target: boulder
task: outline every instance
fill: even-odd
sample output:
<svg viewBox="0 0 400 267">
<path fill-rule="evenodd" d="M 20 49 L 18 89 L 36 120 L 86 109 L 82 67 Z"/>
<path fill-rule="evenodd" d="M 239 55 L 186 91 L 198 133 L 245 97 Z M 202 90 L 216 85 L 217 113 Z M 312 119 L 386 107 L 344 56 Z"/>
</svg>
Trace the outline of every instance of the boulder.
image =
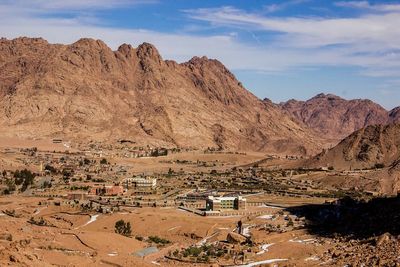
<svg viewBox="0 0 400 267">
<path fill-rule="evenodd" d="M 393 240 L 393 236 L 389 233 L 385 233 L 381 235 L 377 238 L 376 242 L 376 246 L 380 246 L 392 240 Z"/>
<path fill-rule="evenodd" d="M 239 244 L 247 242 L 247 238 L 244 236 L 237 233 L 231 232 L 232 233 L 228 233 L 227 238 L 227 242 L 233 244 Z"/>
</svg>

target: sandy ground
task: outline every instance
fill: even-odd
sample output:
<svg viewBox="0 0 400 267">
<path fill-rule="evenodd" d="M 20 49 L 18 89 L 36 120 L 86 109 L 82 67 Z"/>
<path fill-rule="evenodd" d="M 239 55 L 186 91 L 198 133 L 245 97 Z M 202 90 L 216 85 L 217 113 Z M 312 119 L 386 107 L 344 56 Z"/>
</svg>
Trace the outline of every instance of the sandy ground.
<svg viewBox="0 0 400 267">
<path fill-rule="evenodd" d="M 246 266 L 255 266 L 256 262 L 278 266 L 315 266 L 322 263 L 317 257 L 330 246 L 316 241 L 316 237 L 308 235 L 305 230 L 291 230 L 280 234 L 266 231 L 266 225 L 287 225 L 281 210 L 272 205 L 290 206 L 323 203 L 326 199 L 321 198 L 285 197 L 274 195 L 255 195 L 247 196 L 248 201 L 270 203 L 271 205 L 259 208 L 248 208 L 263 212 L 253 216 L 203 217 L 175 208 L 126 208 L 112 214 L 98 214 L 94 212 L 85 212 L 67 205 L 56 206 L 52 204 L 53 200 L 44 198 L 13 195 L 0 197 L 0 266 L 10 265 L 17 266 L 188 266 L 188 264 L 165 259 L 164 256 L 175 250 L 191 246 L 225 241 L 229 232 L 234 230 L 239 220 L 244 223 L 247 235 L 251 236 L 256 242 L 257 253 Z M 232 154 L 228 153 L 214 154 L 205 154 L 201 151 L 170 154 L 166 157 L 148 158 L 110 158 L 111 163 L 124 164 L 131 173 L 155 173 L 166 172 L 170 168 L 175 171 L 196 172 L 205 172 L 209 173 L 211 169 L 224 170 L 234 167 L 247 166 L 263 160 L 268 156 L 260 153 Z M 5 152 L 5 148 L 37 147 L 41 150 L 49 151 L 67 149 L 63 144 L 52 144 L 51 140 L 22 140 L 9 138 L 0 138 L 0 150 Z M 145 248 L 157 245 L 147 241 L 149 236 L 156 236 L 171 241 L 166 246 L 158 246 L 160 251 L 142 258 L 132 255 Z M 24 156 L 20 154 L 1 153 L 0 158 L 0 168 L 5 165 L 9 170 L 28 167 L 37 168 L 37 166 L 20 166 L 20 161 L 16 159 Z M 114 233 L 114 227 L 116 222 L 121 219 L 132 224 L 132 237 L 127 237 Z M 44 220 L 47 225 L 39 226 L 31 223 L 32 219 L 36 221 Z M 293 164 L 291 160 L 279 160 L 284 165 Z M 61 187 L 51 191 L 65 193 Z M 178 161 L 189 161 L 185 164 L 175 163 Z M 202 166 L 196 162 L 205 162 L 207 166 Z M 316 176 L 311 178 L 317 181 L 322 178 Z M 268 163 L 264 163 L 265 167 L 273 167 Z M 199 266 L 210 266 L 205 264 L 195 264 Z M 299 176 L 293 179 L 308 178 Z M 13 210 L 12 216 L 6 215 Z M 39 202 L 48 203 L 39 206 Z"/>
<path fill-rule="evenodd" d="M 144 173 L 167 172 L 170 168 L 175 171 L 183 170 L 191 172 L 196 171 L 207 171 L 211 169 L 228 169 L 240 165 L 252 163 L 265 157 L 265 154 L 261 153 L 253 152 L 246 153 L 246 155 L 236 154 L 205 154 L 200 151 L 195 151 L 193 152 L 187 152 L 172 154 L 165 156 L 154 158 L 150 157 L 136 158 L 120 158 L 112 159 L 111 162 L 129 166 L 132 166 L 131 172 L 136 173 Z M 195 164 L 198 161 L 203 162 L 207 162 L 208 167 L 202 167 Z M 181 164 L 173 163 L 178 160 L 182 160 L 191 161 L 191 163 Z"/>
<path fill-rule="evenodd" d="M 316 238 L 307 234 L 303 229 L 280 234 L 266 232 L 260 227 L 268 223 L 274 223 L 280 219 L 273 218 L 281 209 L 267 207 L 261 208 L 264 212 L 264 216 L 203 217 L 174 208 L 138 208 L 127 211 L 123 211 L 112 214 L 86 214 L 71 208 L 55 206 L 38 206 L 39 201 L 45 200 L 40 198 L 0 197 L 0 211 L 15 210 L 16 217 L 0 214 L 0 234 L 11 233 L 13 241 L 1 240 L 1 246 L 5 249 L 0 255 L 0 264 L 12 256 L 22 265 L 27 263 L 31 266 L 44 266 L 48 265 L 65 266 L 67 261 L 69 266 L 155 266 L 159 264 L 163 266 L 182 265 L 172 261 L 166 261 L 162 258 L 170 251 L 192 245 L 226 239 L 227 234 L 235 228 L 238 221 L 242 220 L 246 226 L 248 232 L 260 246 L 260 251 L 252 261 L 265 261 L 273 259 L 286 259 L 273 263 L 279 266 L 285 266 L 290 263 L 294 263 L 298 266 L 311 266 L 321 264 L 315 257 L 327 248 L 315 242 Z M 159 236 L 172 242 L 161 248 L 159 252 L 141 259 L 131 254 L 151 245 L 144 241 L 138 241 L 135 237 Z M 121 219 L 132 224 L 132 238 L 125 237 L 114 233 L 114 223 Z M 28 223 L 30 217 L 38 218 L 42 217 L 53 226 L 39 226 Z"/>
<path fill-rule="evenodd" d="M 68 150 L 69 151 L 76 151 L 67 146 L 68 141 L 65 141 L 59 144 L 55 144 L 53 143 L 53 139 L 25 139 L 1 136 L 0 139 L 0 148 L 31 148 L 35 147 L 42 151 L 59 151 L 63 152 Z"/>
</svg>

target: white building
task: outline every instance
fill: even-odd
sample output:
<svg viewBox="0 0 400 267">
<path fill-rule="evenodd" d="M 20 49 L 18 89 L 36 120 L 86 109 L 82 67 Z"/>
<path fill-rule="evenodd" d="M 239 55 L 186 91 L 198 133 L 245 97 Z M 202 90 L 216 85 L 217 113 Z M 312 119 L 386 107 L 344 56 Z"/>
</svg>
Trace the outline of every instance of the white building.
<svg viewBox="0 0 400 267">
<path fill-rule="evenodd" d="M 152 189 L 156 188 L 157 184 L 157 179 L 155 178 L 133 177 L 135 178 L 127 178 L 122 181 L 122 185 L 126 188 L 128 189 L 133 188 L 145 188 Z"/>
</svg>

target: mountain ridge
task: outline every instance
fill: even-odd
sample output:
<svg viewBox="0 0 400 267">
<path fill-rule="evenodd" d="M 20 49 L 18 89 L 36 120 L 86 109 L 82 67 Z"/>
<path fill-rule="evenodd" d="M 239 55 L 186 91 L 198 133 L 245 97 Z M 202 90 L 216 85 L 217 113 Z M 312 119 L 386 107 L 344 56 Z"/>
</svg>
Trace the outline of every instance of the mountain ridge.
<svg viewBox="0 0 400 267">
<path fill-rule="evenodd" d="M 378 104 L 368 99 L 357 99 L 347 100 L 333 94 L 325 94 L 321 93 L 305 101 L 300 101 L 292 99 L 278 104 L 281 108 L 293 116 L 297 121 L 302 123 L 317 132 L 320 136 L 324 136 L 331 139 L 341 140 L 355 131 L 360 129 L 369 125 L 386 124 L 400 122 L 400 107 L 396 108 L 391 111 L 388 111 Z"/>
<path fill-rule="evenodd" d="M 51 44 L 40 38 L 24 38 L 10 40 L 0 39 L 0 93 L 2 97 L 0 101 L 0 135 L 27 138 L 59 136 L 79 140 L 89 139 L 100 140 L 134 139 L 138 144 L 147 145 L 191 147 L 201 148 L 212 147 L 224 149 L 266 151 L 278 153 L 313 154 L 321 148 L 322 141 L 310 130 L 302 126 L 276 106 L 265 103 L 246 90 L 230 71 L 220 61 L 203 57 L 194 57 L 188 61 L 180 64 L 170 60 L 164 60 L 153 45 L 144 43 L 135 48 L 127 44 L 122 44 L 116 51 L 112 51 L 104 42 L 84 37 L 71 45 Z"/>
<path fill-rule="evenodd" d="M 345 138 L 337 145 L 331 149 L 327 149 L 309 160 L 307 165 L 314 167 L 333 167 L 337 170 L 371 169 L 393 166 L 399 166 L 398 161 L 400 158 L 400 124 L 388 124 L 386 125 L 370 125 L 352 133 L 352 134 Z"/>
</svg>

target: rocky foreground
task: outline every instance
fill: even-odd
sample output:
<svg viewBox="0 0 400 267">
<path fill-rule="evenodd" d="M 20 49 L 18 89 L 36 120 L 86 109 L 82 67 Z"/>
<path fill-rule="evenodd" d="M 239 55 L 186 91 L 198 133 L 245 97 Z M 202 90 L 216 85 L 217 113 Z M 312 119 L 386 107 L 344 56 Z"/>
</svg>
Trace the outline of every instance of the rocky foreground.
<svg viewBox="0 0 400 267">
<path fill-rule="evenodd" d="M 367 240 L 360 241 L 354 240 L 347 241 L 345 240 L 338 240 L 334 241 L 335 245 L 324 254 L 321 259 L 332 266 L 396 266 L 400 266 L 400 261 L 399 257 L 400 253 L 400 236 L 394 236 L 388 233 L 386 233 L 378 237 Z"/>
</svg>

